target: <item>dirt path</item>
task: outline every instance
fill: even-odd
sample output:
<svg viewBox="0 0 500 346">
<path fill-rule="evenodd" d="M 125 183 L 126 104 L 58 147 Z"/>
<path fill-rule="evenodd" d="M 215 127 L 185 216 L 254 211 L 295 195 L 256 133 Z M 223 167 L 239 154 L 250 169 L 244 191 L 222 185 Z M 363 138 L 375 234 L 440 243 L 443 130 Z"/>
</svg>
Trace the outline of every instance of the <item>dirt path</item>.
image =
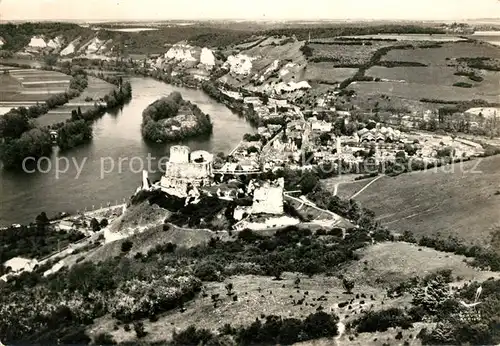
<svg viewBox="0 0 500 346">
<path fill-rule="evenodd" d="M 337 196 L 339 185 L 343 183 L 342 182 L 338 182 L 334 184 L 334 188 L 333 193 L 334 196 Z"/>
<path fill-rule="evenodd" d="M 337 340 L 339 340 L 342 336 L 344 333 L 346 328 L 344 323 L 341 321 L 340 320 L 337 324 L 338 331 L 338 335 L 334 338 Z"/>
<path fill-rule="evenodd" d="M 377 181 L 378 180 L 385 176 L 386 175 L 379 175 L 379 176 L 371 181 L 360 190 L 358 192 L 351 196 L 351 199 L 353 199 L 363 192 L 365 190 L 371 185 Z"/>
</svg>

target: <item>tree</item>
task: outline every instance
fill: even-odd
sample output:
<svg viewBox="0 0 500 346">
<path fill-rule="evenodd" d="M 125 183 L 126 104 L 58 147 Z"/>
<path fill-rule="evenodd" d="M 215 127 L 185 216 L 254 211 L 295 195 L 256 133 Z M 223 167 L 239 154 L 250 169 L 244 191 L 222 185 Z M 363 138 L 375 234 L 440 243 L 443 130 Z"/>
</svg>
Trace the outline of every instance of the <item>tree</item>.
<svg viewBox="0 0 500 346">
<path fill-rule="evenodd" d="M 322 145 L 327 145 L 330 140 L 331 140 L 331 136 L 330 134 L 325 132 L 320 135 L 320 141 Z"/>
<path fill-rule="evenodd" d="M 121 245 L 121 251 L 125 253 L 129 252 L 132 248 L 133 244 L 132 241 L 128 240 L 125 240 Z"/>
<path fill-rule="evenodd" d="M 334 130 L 336 135 L 338 136 L 346 134 L 346 127 L 344 118 L 338 117 L 335 121 L 334 126 Z"/>
<path fill-rule="evenodd" d="M 254 153 L 258 153 L 259 151 L 259 149 L 254 146 L 252 146 L 248 148 L 247 151 L 248 154 Z"/>
<path fill-rule="evenodd" d="M 43 212 L 37 216 L 35 221 L 37 225 L 37 228 L 43 230 L 49 224 L 49 220 L 45 212 Z"/>
<path fill-rule="evenodd" d="M 278 265 L 273 265 L 270 269 L 270 273 L 273 277 L 274 275 L 274 280 L 282 280 L 281 276 L 283 272 L 283 270 L 282 266 Z"/>
<path fill-rule="evenodd" d="M 344 277 L 342 283 L 344 288 L 348 294 L 352 294 L 352 290 L 354 287 L 354 281 L 350 280 Z"/>
<path fill-rule="evenodd" d="M 233 284 L 231 283 L 227 283 L 225 286 L 225 287 L 227 291 L 227 295 L 230 296 L 234 293 L 232 292 L 233 288 Z"/>
<path fill-rule="evenodd" d="M 107 227 L 109 223 L 107 219 L 105 218 L 103 218 L 100 223 L 100 227 L 103 228 Z"/>
<path fill-rule="evenodd" d="M 416 146 L 408 143 L 404 145 L 404 151 L 409 155 L 407 156 L 412 156 L 416 154 L 417 150 Z"/>
<path fill-rule="evenodd" d="M 311 57 L 313 54 L 313 49 L 308 45 L 306 44 L 300 48 L 300 50 L 306 58 L 309 57 Z"/>
<path fill-rule="evenodd" d="M 308 194 L 308 193 L 312 192 L 319 182 L 319 179 L 317 175 L 311 172 L 305 172 L 301 178 L 299 186 L 300 186 L 300 189 L 304 195 Z"/>
<path fill-rule="evenodd" d="M 116 343 L 111 335 L 107 333 L 100 333 L 95 337 L 94 342 L 95 345 L 115 345 Z"/>
<path fill-rule="evenodd" d="M 100 224 L 96 218 L 92 218 L 91 222 L 90 223 L 91 229 L 92 227 L 93 232 L 97 232 L 99 231 L 101 227 L 100 228 Z"/>
<path fill-rule="evenodd" d="M 44 61 L 46 65 L 51 67 L 57 64 L 58 59 L 57 55 L 50 54 L 50 55 L 45 56 Z"/>
<path fill-rule="evenodd" d="M 147 333 L 145 330 L 144 325 L 142 322 L 138 321 L 139 322 L 135 322 L 133 326 L 134 326 L 134 330 L 136 334 L 137 338 L 139 338 L 139 339 L 144 337 L 148 334 Z"/>
<path fill-rule="evenodd" d="M 13 139 L 18 138 L 25 132 L 32 128 L 29 122 L 27 115 L 22 114 L 16 110 L 12 110 L 0 117 L 0 137 L 8 139 Z"/>
<path fill-rule="evenodd" d="M 64 124 L 58 131 L 57 143 L 59 147 L 63 150 L 73 148 L 81 144 L 88 142 L 92 139 L 92 135 L 93 131 L 91 125 L 87 122 L 83 120 L 76 120 Z"/>
<path fill-rule="evenodd" d="M 405 160 L 406 158 L 406 156 L 405 151 L 398 151 L 395 156 L 396 158 L 396 160 Z"/>
</svg>

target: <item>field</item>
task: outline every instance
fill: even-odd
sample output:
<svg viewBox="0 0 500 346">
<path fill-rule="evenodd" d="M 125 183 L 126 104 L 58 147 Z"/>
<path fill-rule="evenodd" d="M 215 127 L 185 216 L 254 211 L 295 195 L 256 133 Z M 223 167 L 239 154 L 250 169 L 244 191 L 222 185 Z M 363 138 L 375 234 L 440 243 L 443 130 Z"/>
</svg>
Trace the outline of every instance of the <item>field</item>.
<svg viewBox="0 0 500 346">
<path fill-rule="evenodd" d="M 95 102 L 103 98 L 113 90 L 115 86 L 103 80 L 90 76 L 88 78 L 88 86 L 78 97 L 74 98 L 67 104 L 51 110 L 46 114 L 36 119 L 37 123 L 42 126 L 47 126 L 64 121 L 71 118 L 71 111 L 80 107 L 83 112 L 93 107 Z M 86 101 L 87 97 L 93 100 L 91 101 Z"/>
<path fill-rule="evenodd" d="M 465 261 L 471 259 L 466 257 L 442 252 L 429 248 L 402 242 L 388 242 L 373 245 L 364 249 L 359 252 L 360 257 L 359 261 L 354 262 L 345 269 L 345 273 L 350 273 L 353 277 L 364 278 L 363 283 L 375 286 L 390 287 L 416 276 L 423 277 L 431 273 L 442 270 L 451 269 L 454 277 L 461 277 L 459 281 L 476 280 L 480 281 L 485 280 L 492 276 L 499 277 L 500 273 L 485 271 L 480 271 L 468 265 Z"/>
<path fill-rule="evenodd" d="M 335 312 L 340 315 L 342 321 L 346 321 L 356 317 L 360 310 L 370 308 L 376 310 L 393 305 L 401 304 L 401 299 L 391 301 L 385 298 L 383 292 L 371 287 L 359 286 L 354 289 L 355 293 L 362 292 L 369 297 L 373 295 L 374 299 L 354 299 L 352 303 L 352 310 L 345 306 L 339 309 L 338 304 L 354 298 L 354 296 L 345 293 L 341 282 L 338 278 L 319 275 L 310 278 L 300 274 L 284 273 L 281 280 L 275 280 L 271 277 L 266 277 L 249 275 L 231 277 L 225 282 L 217 283 L 207 283 L 203 290 L 208 296 L 200 295 L 194 300 L 185 304 L 186 311 L 182 312 L 174 310 L 160 317 L 158 321 L 154 322 L 145 321 L 144 325 L 148 334 L 143 341 L 158 341 L 170 339 L 173 332 L 185 329 L 194 323 L 199 327 L 213 330 L 221 328 L 228 323 L 234 326 L 247 325 L 264 315 L 277 315 L 285 317 L 303 318 L 309 314 L 316 312 L 320 305 L 326 313 Z M 135 333 L 124 331 L 123 326 L 113 332 L 114 323 L 109 317 L 96 320 L 91 330 L 94 334 L 103 331 L 110 332 L 117 342 L 135 341 Z M 225 286 L 226 282 L 231 282 L 234 287 L 233 291 L 237 298 L 236 302 L 231 296 L 227 296 Z M 215 309 L 211 298 L 212 294 L 220 294 L 220 299 Z M 299 288 L 295 287 L 294 282 L 297 277 L 301 278 Z M 305 299 L 303 304 L 293 304 L 293 300 Z"/>
<path fill-rule="evenodd" d="M 107 82 L 96 77 L 88 76 L 88 87 L 82 92 L 80 96 L 72 100 L 72 102 L 84 102 L 87 98 L 91 98 L 96 101 L 97 101 L 103 98 L 112 91 L 115 87 L 114 85 Z"/>
<path fill-rule="evenodd" d="M 375 65 L 366 71 L 366 76 L 380 78 L 382 82 L 355 82 L 348 87 L 357 92 L 357 97 L 361 100 L 369 98 L 380 100 L 379 95 L 384 94 L 393 98 L 392 103 L 396 104 L 420 100 L 424 98 L 448 101 L 468 101 L 472 99 L 483 99 L 490 102 L 500 102 L 500 90 L 497 85 L 500 77 L 500 72 L 477 70 L 473 73 L 483 78 L 481 82 L 471 80 L 465 76 L 456 76 L 455 73 L 464 68 L 458 66 L 455 59 L 462 57 L 485 57 L 496 58 L 500 57 L 500 49 L 491 46 L 483 43 L 459 42 L 443 43 L 440 48 L 418 48 L 403 50 L 392 50 L 382 57 L 382 61 L 403 62 L 414 62 L 427 65 L 427 67 L 415 67 L 405 66 L 388 68 Z M 472 88 L 461 88 L 452 86 L 458 82 L 472 83 Z M 440 105 L 426 105 L 430 109 L 434 109 Z"/>
<path fill-rule="evenodd" d="M 408 83 L 415 91 L 414 98 L 419 99 L 426 97 L 427 93 L 422 91 L 421 86 L 429 86 L 435 96 L 430 98 L 448 100 L 480 98 L 490 100 L 497 103 L 500 99 L 500 91 L 498 88 L 498 82 L 500 78 L 500 72 L 486 71 L 481 71 L 478 75 L 485 79 L 481 82 L 476 82 L 470 81 L 467 77 L 453 75 L 456 71 L 455 68 L 444 66 L 434 66 L 424 67 L 399 67 L 389 68 L 377 66 L 371 68 L 365 73 L 369 76 L 392 81 Z M 467 82 L 474 86 L 467 91 L 459 91 L 456 87 L 451 88 L 456 82 Z M 394 90 L 393 96 L 411 97 L 403 91 Z M 387 88 L 386 84 L 395 87 L 392 83 L 383 81 L 381 86 L 383 90 Z M 434 85 L 436 89 L 432 88 Z"/>
<path fill-rule="evenodd" d="M 451 67 L 443 66 L 413 67 L 394 67 L 390 68 L 379 66 L 375 66 L 366 71 L 366 75 L 377 78 L 390 80 L 393 81 L 404 81 L 407 83 L 413 83 L 431 85 L 446 85 L 450 86 L 454 83 L 467 80 L 467 77 L 455 76 L 455 69 Z"/>
<path fill-rule="evenodd" d="M 456 42 L 466 40 L 459 37 L 442 34 L 435 34 L 431 35 L 425 34 L 378 34 L 376 35 L 367 35 L 347 36 L 343 36 L 347 38 L 364 39 L 374 39 L 391 40 L 404 41 L 427 42 Z"/>
<path fill-rule="evenodd" d="M 344 179 L 340 178 L 331 178 L 322 180 L 322 182 L 328 190 L 333 191 L 335 190 L 335 185 L 337 185 L 337 193 L 336 195 L 340 198 L 346 199 L 350 199 L 353 195 L 359 191 L 371 181 L 375 178 L 369 178 L 355 181 L 351 178 L 352 179 Z"/>
<path fill-rule="evenodd" d="M 41 116 L 35 119 L 35 122 L 41 126 L 49 126 L 58 123 L 63 122 L 71 118 L 71 114 L 72 110 L 77 109 L 79 106 L 68 104 L 61 106 L 49 111 L 48 113 Z M 83 112 L 93 107 L 93 103 L 87 105 L 82 103 L 80 107 Z"/>
<path fill-rule="evenodd" d="M 19 69 L 0 65 L 0 71 L 9 71 L 6 73 L 0 73 L 0 114 L 5 113 L 12 108 L 23 106 L 28 107 L 37 103 L 47 100 L 51 95 L 64 92 L 69 88 L 70 77 L 57 71 L 48 71 L 32 69 Z M 115 86 L 107 82 L 89 75 L 88 80 L 88 86 L 80 96 L 71 100 L 68 104 L 49 111 L 49 113 L 37 119 L 37 123 L 43 126 L 51 125 L 69 119 L 71 115 L 71 111 L 79 106 L 84 111 L 94 106 L 94 102 L 101 99 L 115 88 Z M 87 99 L 92 99 L 92 101 L 84 101 Z"/>
<path fill-rule="evenodd" d="M 301 318 L 317 311 L 320 306 L 327 313 L 334 312 L 339 316 L 341 324 L 345 325 L 368 310 L 375 311 L 396 307 L 409 307 L 412 298 L 407 294 L 397 298 L 388 298 L 385 289 L 396 285 L 414 276 L 424 277 L 439 270 L 450 269 L 455 280 L 454 285 L 460 285 L 469 280 L 485 280 L 490 277 L 498 277 L 498 273 L 482 272 L 469 267 L 464 261 L 465 257 L 446 253 L 406 243 L 395 242 L 375 244 L 364 249 L 359 252 L 360 259 L 343 268 L 340 273 L 354 279 L 355 283 L 352 295 L 346 293 L 339 278 L 334 276 L 316 275 L 311 277 L 294 273 L 282 273 L 281 280 L 255 275 L 242 275 L 229 277 L 223 282 L 206 282 L 201 293 L 195 299 L 184 304 L 184 310 L 175 309 L 163 314 L 155 322 L 144 320 L 144 324 L 147 334 L 143 340 L 149 342 L 159 342 L 169 340 L 173 332 L 183 330 L 193 324 L 200 328 L 216 330 L 229 323 L 231 326 L 248 325 L 262 316 L 277 315 L 286 318 L 290 317 Z M 304 343 L 300 345 L 365 344 L 382 345 L 387 338 L 393 341 L 397 330 L 390 330 L 383 333 L 364 333 L 357 335 L 355 340 L 351 340 L 347 334 L 342 335 L 335 340 L 323 339 Z M 103 332 L 110 333 L 117 342 L 135 342 L 135 332 L 125 331 L 122 325 L 114 328 L 116 322 L 109 315 L 95 320 L 89 331 L 93 335 Z M 414 339 L 424 324 L 418 324 L 403 333 L 405 340 Z M 233 284 L 233 295 L 228 295 L 225 286 L 228 282 Z M 215 308 L 211 297 L 215 294 L 220 296 Z M 301 281 L 297 286 L 293 283 L 298 277 Z M 344 306 L 339 308 L 339 303 L 349 302 Z M 380 341 L 374 343 L 375 337 Z M 295 304 L 299 300 L 303 301 L 299 304 Z"/>
<path fill-rule="evenodd" d="M 453 235 L 467 242 L 490 246 L 491 232 L 496 229 L 500 222 L 498 211 L 500 196 L 496 194 L 500 189 L 500 156 L 470 161 L 462 165 L 446 166 L 439 169 L 403 174 L 396 177 L 384 177 L 378 180 L 356 198 L 362 205 L 374 211 L 379 221 L 390 229 L 401 233 L 406 230 L 413 232 L 417 236 L 434 236 L 439 232 L 442 237 Z"/>
<path fill-rule="evenodd" d="M 483 43 L 456 42 L 458 43 L 448 43 L 444 44 L 439 48 L 418 48 L 411 50 L 393 50 L 391 51 L 383 57 L 382 61 L 408 61 L 417 62 L 434 65 L 446 66 L 449 62 L 445 58 L 453 59 L 467 57 L 481 57 L 500 58 L 500 49 L 491 46 Z"/>
<path fill-rule="evenodd" d="M 372 97 L 376 97 L 382 94 L 388 95 L 394 97 L 418 101 L 423 98 L 444 100 L 447 101 L 468 101 L 479 98 L 491 102 L 500 102 L 500 94 L 499 89 L 480 92 L 473 92 L 474 89 L 461 88 L 445 85 L 429 85 L 414 83 L 390 82 L 357 82 L 352 84 L 349 88 L 356 91 L 359 94 Z"/>
<path fill-rule="evenodd" d="M 59 72 L 25 69 L 9 69 L 9 73 L 0 75 L 0 106 L 18 107 L 19 106 L 28 106 L 37 102 L 44 101 L 52 95 L 66 91 L 69 86 L 70 77 Z"/>
<path fill-rule="evenodd" d="M 325 81 L 329 83 L 336 82 L 340 82 L 353 76 L 357 72 L 357 68 L 335 68 L 334 63 L 328 62 L 320 62 L 316 63 L 308 63 L 304 78 L 309 81 L 318 82 L 320 83 Z"/>
<path fill-rule="evenodd" d="M 374 42 L 370 45 L 353 45 L 331 44 L 317 44 L 313 43 L 308 46 L 313 49 L 313 54 L 310 61 L 329 61 L 336 65 L 358 65 L 367 63 L 375 52 L 381 47 L 391 45 L 391 42 Z"/>
</svg>

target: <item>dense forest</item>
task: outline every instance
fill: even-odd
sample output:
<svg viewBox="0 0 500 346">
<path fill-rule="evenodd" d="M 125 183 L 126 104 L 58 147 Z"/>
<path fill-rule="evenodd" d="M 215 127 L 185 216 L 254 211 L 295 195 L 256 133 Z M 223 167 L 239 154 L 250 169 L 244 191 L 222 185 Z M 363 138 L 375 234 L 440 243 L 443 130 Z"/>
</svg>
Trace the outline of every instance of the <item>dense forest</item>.
<svg viewBox="0 0 500 346">
<path fill-rule="evenodd" d="M 143 111 L 142 134 L 145 139 L 154 142 L 165 142 L 183 139 L 189 137 L 210 134 L 212 131 L 212 124 L 209 116 L 201 111 L 198 106 L 188 101 L 184 100 L 179 92 L 173 92 L 166 97 L 157 100 L 151 104 Z M 192 124 L 194 120 L 195 124 Z"/>
</svg>

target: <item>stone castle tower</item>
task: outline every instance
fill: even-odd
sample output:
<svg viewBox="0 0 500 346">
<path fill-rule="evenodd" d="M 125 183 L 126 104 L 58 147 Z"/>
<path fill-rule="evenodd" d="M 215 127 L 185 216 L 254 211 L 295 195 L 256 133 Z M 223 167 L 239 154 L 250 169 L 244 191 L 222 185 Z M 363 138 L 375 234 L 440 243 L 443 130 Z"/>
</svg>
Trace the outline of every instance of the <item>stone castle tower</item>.
<svg viewBox="0 0 500 346">
<path fill-rule="evenodd" d="M 161 189 L 166 193 L 180 197 L 187 197 L 189 186 L 198 187 L 208 185 L 212 182 L 212 164 L 213 156 L 209 153 L 205 151 L 198 151 L 190 152 L 190 147 L 179 145 L 170 147 L 170 156 L 169 161 L 166 165 L 165 173 L 162 177 L 160 183 Z"/>
<path fill-rule="evenodd" d="M 176 145 L 178 146 L 172 146 L 170 149 L 170 155 L 169 162 L 172 163 L 189 163 L 189 160 L 190 148 L 186 146 Z"/>
</svg>

